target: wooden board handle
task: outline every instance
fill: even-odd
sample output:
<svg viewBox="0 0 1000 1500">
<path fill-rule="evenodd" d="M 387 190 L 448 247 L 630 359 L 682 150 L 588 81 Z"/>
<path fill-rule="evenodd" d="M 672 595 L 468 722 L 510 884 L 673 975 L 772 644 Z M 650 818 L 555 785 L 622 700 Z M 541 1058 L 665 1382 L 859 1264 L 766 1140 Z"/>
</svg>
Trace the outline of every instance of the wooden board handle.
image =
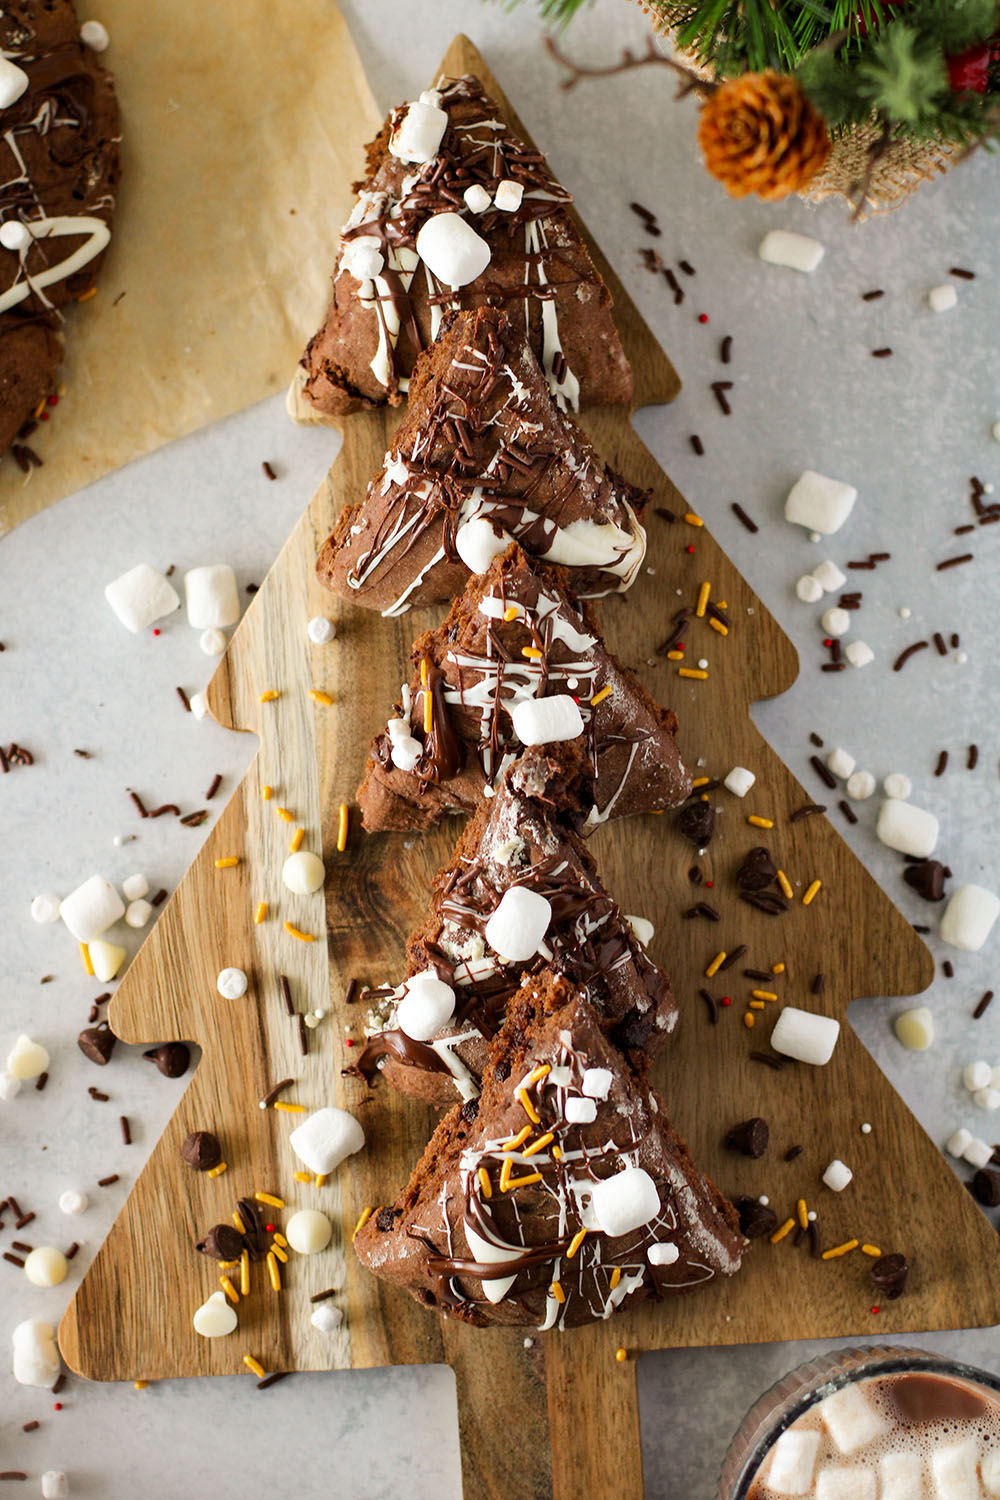
<svg viewBox="0 0 1000 1500">
<path fill-rule="evenodd" d="M 611 1355 L 604 1324 L 548 1335 L 545 1351 L 553 1500 L 580 1500 L 584 1496 L 614 1496 L 616 1500 L 643 1500 L 644 1492 L 638 1411 L 637 1362 L 632 1354 L 621 1364 Z"/>
<path fill-rule="evenodd" d="M 530 1348 L 525 1348 L 523 1330 L 476 1330 L 445 1325 L 444 1344 L 456 1379 L 464 1500 L 553 1500 L 554 1494 L 545 1390 L 546 1362 L 542 1342 L 536 1339 Z M 576 1490 L 575 1500 L 583 1493 L 612 1493 Z"/>
</svg>

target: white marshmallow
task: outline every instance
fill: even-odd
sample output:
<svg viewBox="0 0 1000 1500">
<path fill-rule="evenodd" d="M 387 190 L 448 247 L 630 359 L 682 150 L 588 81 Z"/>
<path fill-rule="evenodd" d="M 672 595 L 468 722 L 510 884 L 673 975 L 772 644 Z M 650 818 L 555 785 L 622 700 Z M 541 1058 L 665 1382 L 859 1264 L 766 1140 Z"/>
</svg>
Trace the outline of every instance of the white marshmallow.
<svg viewBox="0 0 1000 1500">
<path fill-rule="evenodd" d="M 806 1496 L 812 1488 L 821 1435 L 820 1431 L 798 1430 L 791 1428 L 782 1433 L 773 1447 L 766 1480 L 768 1489 L 781 1496 Z"/>
<path fill-rule="evenodd" d="M 923 1476 L 923 1459 L 918 1452 L 887 1453 L 879 1461 L 878 1475 L 880 1486 L 880 1500 L 925 1500 L 926 1494 Z"/>
<path fill-rule="evenodd" d="M 176 591 L 164 575 L 149 565 L 142 562 L 104 587 L 105 598 L 122 624 L 133 633 L 139 633 L 157 620 L 179 608 L 180 599 Z"/>
<path fill-rule="evenodd" d="M 827 757 L 827 766 L 833 775 L 845 781 L 852 775 L 856 765 L 855 757 L 841 747 L 835 747 Z"/>
<path fill-rule="evenodd" d="M 937 313 L 952 309 L 956 306 L 958 299 L 956 288 L 950 284 L 943 284 L 932 289 L 928 294 L 928 303 L 931 309 Z"/>
<path fill-rule="evenodd" d="M 854 772 L 848 780 L 846 788 L 849 797 L 855 800 L 866 800 L 872 796 L 876 789 L 876 781 L 874 776 L 866 770 Z"/>
<path fill-rule="evenodd" d="M 897 799 L 888 799 L 882 803 L 875 831 L 879 840 L 889 848 L 920 858 L 928 858 L 936 847 L 939 831 L 939 823 L 936 816 L 910 802 Z"/>
<path fill-rule="evenodd" d="M 625 914 L 625 920 L 632 930 L 636 939 L 643 947 L 647 947 L 654 937 L 655 931 L 653 923 L 644 917 Z"/>
<path fill-rule="evenodd" d="M 115 978 L 126 958 L 126 949 L 119 945 L 111 943 L 102 938 L 95 938 L 88 943 L 88 950 L 95 976 L 101 983 L 107 983 Z"/>
<path fill-rule="evenodd" d="M 551 920 L 551 905 L 547 898 L 523 886 L 513 886 L 506 891 L 485 926 L 484 935 L 487 943 L 502 958 L 513 962 L 524 961 L 534 956 L 543 940 Z"/>
<path fill-rule="evenodd" d="M 336 636 L 336 628 L 333 622 L 324 616 L 314 616 L 309 621 L 307 627 L 307 634 L 309 639 L 313 644 L 322 645 L 331 642 Z"/>
<path fill-rule="evenodd" d="M 452 1017 L 455 1007 L 455 994 L 452 988 L 438 977 L 433 969 L 429 968 L 406 981 L 405 992 L 397 1007 L 396 1025 L 408 1036 L 417 1041 L 430 1041 Z"/>
<path fill-rule="evenodd" d="M 322 1333 L 332 1333 L 343 1323 L 343 1313 L 341 1309 L 333 1305 L 328 1301 L 324 1301 L 315 1308 L 311 1315 L 310 1320 L 311 1325 Z"/>
<path fill-rule="evenodd" d="M 573 740 L 583 732 L 583 718 L 578 704 L 570 694 L 555 694 L 539 699 L 524 699 L 515 705 L 512 715 L 514 732 L 520 742 L 528 746 Z"/>
<path fill-rule="evenodd" d="M 849 663 L 856 668 L 862 668 L 870 664 L 875 658 L 875 653 L 867 642 L 859 639 L 849 643 L 844 650 L 844 655 Z"/>
<path fill-rule="evenodd" d="M 390 733 L 390 756 L 394 767 L 405 772 L 412 772 L 422 758 L 424 751 L 424 747 L 422 743 L 410 734 L 393 737 Z M 390 725 L 404 721 L 389 721 Z"/>
<path fill-rule="evenodd" d="M 148 880 L 144 874 L 138 872 L 126 877 L 122 883 L 122 892 L 126 900 L 130 902 L 138 900 L 147 896 L 150 888 Z"/>
<path fill-rule="evenodd" d="M 951 946 L 969 952 L 978 952 L 984 945 L 1000 913 L 1000 901 L 994 893 L 976 884 L 966 884 L 956 888 L 948 900 L 939 925 L 939 937 Z"/>
<path fill-rule="evenodd" d="M 304 895 L 312 894 L 321 889 L 325 881 L 325 866 L 323 860 L 312 851 L 298 850 L 286 857 L 282 867 L 282 879 L 287 889 L 295 894 Z"/>
<path fill-rule="evenodd" d="M 930 1455 L 930 1465 L 935 1483 L 938 1500 L 980 1500 L 981 1493 L 978 1478 L 979 1445 L 974 1438 L 970 1437 L 939 1445 Z"/>
<path fill-rule="evenodd" d="M 316 1176 L 328 1174 L 349 1156 L 361 1150 L 366 1142 L 362 1126 L 352 1114 L 335 1107 L 325 1107 L 311 1114 L 301 1125 L 291 1132 L 289 1139 L 293 1150 L 305 1167 Z"/>
<path fill-rule="evenodd" d="M 0 1101 L 6 1102 L 16 1097 L 21 1092 L 21 1080 L 6 1073 L 0 1073 Z"/>
<path fill-rule="evenodd" d="M 831 1190 L 839 1193 L 849 1185 L 853 1178 L 853 1173 L 843 1162 L 836 1158 L 830 1161 L 822 1176 L 822 1181 Z"/>
<path fill-rule="evenodd" d="M 438 152 L 449 121 L 447 112 L 428 102 L 418 100 L 407 105 L 393 127 L 389 142 L 389 153 L 397 159 L 408 163 L 423 164 L 432 161 Z"/>
<path fill-rule="evenodd" d="M 480 184 L 474 184 L 466 189 L 463 195 L 464 201 L 472 213 L 479 214 L 484 212 L 492 205 L 490 195 Z"/>
<path fill-rule="evenodd" d="M 294 1213 L 284 1226 L 284 1233 L 291 1248 L 299 1254 L 308 1255 L 316 1254 L 326 1248 L 332 1236 L 333 1228 L 331 1220 L 321 1210 L 307 1209 Z"/>
<path fill-rule="evenodd" d="M 28 87 L 29 78 L 27 73 L 8 59 L 0 56 L 0 109 L 5 109 L 17 101 Z"/>
<path fill-rule="evenodd" d="M 805 470 L 796 482 L 789 494 L 785 506 L 785 516 L 788 521 L 828 536 L 838 531 L 847 519 L 857 498 L 857 490 L 847 483 L 821 475 L 815 471 Z"/>
<path fill-rule="evenodd" d="M 991 1070 L 990 1086 L 994 1088 L 1000 1089 L 1000 1066 L 993 1066 Z"/>
<path fill-rule="evenodd" d="M 102 934 L 125 914 L 125 906 L 118 894 L 107 879 L 99 874 L 95 874 L 79 886 L 60 903 L 60 916 L 71 933 L 79 942 L 88 943 Z"/>
<path fill-rule="evenodd" d="M 42 1388 L 51 1388 L 60 1374 L 60 1360 L 52 1325 L 41 1320 L 26 1320 L 15 1327 L 12 1334 L 12 1368 L 14 1377 L 20 1384 Z"/>
<path fill-rule="evenodd" d="M 824 612 L 821 618 L 821 624 L 826 636 L 832 639 L 840 639 L 847 634 L 851 626 L 851 620 L 850 613 L 842 607 L 834 606 Z"/>
<path fill-rule="evenodd" d="M 983 1168 L 990 1164 L 993 1156 L 993 1148 L 981 1139 L 973 1137 L 962 1153 L 964 1161 L 978 1169 Z"/>
<path fill-rule="evenodd" d="M 839 1035 L 840 1024 L 837 1020 L 786 1005 L 780 1012 L 770 1038 L 772 1048 L 784 1055 L 818 1066 L 825 1065 L 831 1058 Z"/>
<path fill-rule="evenodd" d="M 126 924 L 135 929 L 143 928 L 148 923 L 153 912 L 153 908 L 150 902 L 144 899 L 139 899 L 130 902 L 126 909 L 125 918 Z"/>
<path fill-rule="evenodd" d="M 24 1272 L 28 1280 L 37 1287 L 48 1288 L 61 1284 L 65 1279 L 68 1272 L 68 1263 L 64 1254 L 59 1250 L 50 1246 L 40 1246 L 31 1251 L 25 1259 Z"/>
<path fill-rule="evenodd" d="M 989 1111 L 993 1111 L 1000 1107 L 1000 1091 L 991 1087 L 975 1090 L 972 1097 L 977 1107 Z"/>
<path fill-rule="evenodd" d="M 494 197 L 494 202 L 497 209 L 507 212 L 515 212 L 521 207 L 524 191 L 523 184 L 512 179 L 503 179 L 498 184 Z"/>
<path fill-rule="evenodd" d="M 673 1242 L 665 1241 L 651 1244 L 647 1251 L 647 1259 L 652 1266 L 666 1266 L 676 1263 L 680 1253 L 677 1245 Z"/>
<path fill-rule="evenodd" d="M 245 972 L 235 967 L 226 967 L 220 971 L 217 977 L 217 991 L 223 998 L 231 1000 L 239 999 L 248 992 L 248 978 Z"/>
<path fill-rule="evenodd" d="M 489 244 L 458 214 L 446 212 L 433 216 L 424 222 L 416 237 L 416 251 L 432 274 L 448 287 L 457 288 L 472 282 L 484 272 L 490 261 L 491 255 Z"/>
<path fill-rule="evenodd" d="M 613 1081 L 613 1075 L 610 1069 L 599 1068 L 586 1068 L 583 1073 L 581 1086 L 583 1095 L 602 1101 L 608 1098 Z"/>
<path fill-rule="evenodd" d="M 965 1087 L 970 1093 L 989 1087 L 992 1079 L 992 1067 L 983 1060 L 977 1060 L 965 1066 L 962 1075 L 962 1080 Z"/>
<path fill-rule="evenodd" d="M 49 893 L 45 893 L 35 897 L 32 901 L 30 911 L 32 919 L 39 924 L 48 925 L 58 920 L 60 913 L 60 902 L 59 897 Z"/>
<path fill-rule="evenodd" d="M 874 1472 L 855 1466 L 839 1466 L 822 1469 L 817 1477 L 815 1491 L 815 1500 L 877 1500 L 877 1480 Z"/>
<path fill-rule="evenodd" d="M 204 654 L 211 656 L 219 656 L 226 650 L 227 638 L 224 632 L 218 629 L 213 628 L 203 631 L 199 639 L 200 648 Z"/>
<path fill-rule="evenodd" d="M 601 1231 L 613 1238 L 622 1236 L 650 1222 L 660 1211 L 660 1198 L 655 1182 L 643 1168 L 626 1166 L 623 1170 L 593 1186 L 591 1207 Z"/>
<path fill-rule="evenodd" d="M 799 600 L 806 603 L 815 603 L 822 597 L 824 591 L 821 583 L 811 573 L 800 576 L 795 586 L 796 594 Z"/>
<path fill-rule="evenodd" d="M 83 44 L 95 52 L 102 52 L 106 50 L 110 42 L 110 37 L 106 27 L 98 20 L 87 20 L 80 28 L 80 39 Z"/>
<path fill-rule="evenodd" d="M 480 575 L 486 572 L 495 558 L 505 551 L 511 540 L 510 535 L 501 529 L 499 536 L 489 519 L 479 517 L 466 522 L 459 526 L 455 534 L 455 548 L 461 560 L 471 572 Z"/>
<path fill-rule="evenodd" d="M 384 269 L 384 257 L 379 247 L 379 242 L 375 236 L 357 236 L 348 241 L 342 253 L 341 266 L 360 282 L 371 280 L 381 274 Z"/>
<path fill-rule="evenodd" d="M 756 775 L 745 768 L 740 766 L 734 766 L 724 779 L 724 786 L 733 794 L 740 798 L 744 798 L 756 782 Z"/>
<path fill-rule="evenodd" d="M 190 695 L 190 700 L 191 711 L 195 719 L 199 721 L 204 720 L 208 714 L 208 703 L 206 694 L 200 691 Z"/>
<path fill-rule="evenodd" d="M 568 1124 L 590 1124 L 596 1119 L 597 1109 L 597 1103 L 593 1099 L 571 1096 L 566 1099 L 564 1109 L 564 1118 Z"/>
<path fill-rule="evenodd" d="M 21 1033 L 17 1038 L 7 1057 L 6 1064 L 8 1074 L 13 1078 L 22 1082 L 37 1078 L 49 1068 L 50 1058 L 46 1049 L 26 1034 Z"/>
<path fill-rule="evenodd" d="M 824 592 L 831 593 L 841 589 L 846 582 L 846 575 L 829 559 L 813 569 L 812 575 L 820 584 Z"/>
<path fill-rule="evenodd" d="M 989 1496 L 1000 1496 L 1000 1449 L 990 1448 L 983 1454 L 980 1471 L 982 1482 Z"/>
<path fill-rule="evenodd" d="M 814 238 L 784 230 L 772 230 L 767 233 L 759 246 L 758 254 L 763 261 L 805 273 L 812 273 L 819 265 L 825 253 L 825 247 Z"/>
<path fill-rule="evenodd" d="M 882 1432 L 886 1425 L 884 1420 L 855 1384 L 848 1384 L 823 1400 L 818 1407 L 818 1412 L 837 1450 L 848 1457 L 862 1447 L 874 1441 Z"/>
<path fill-rule="evenodd" d="M 43 1473 L 41 1477 L 41 1494 L 44 1500 L 66 1500 L 70 1493 L 68 1480 L 66 1474 L 61 1471 L 50 1470 Z"/>
<path fill-rule="evenodd" d="M 232 568 L 224 563 L 194 568 L 185 573 L 184 582 L 188 622 L 193 628 L 201 630 L 226 627 L 236 623 L 240 614 L 240 606 L 235 575 Z"/>
<path fill-rule="evenodd" d="M 28 228 L 18 220 L 9 220 L 0 225 L 0 246 L 8 250 L 18 252 L 26 248 L 31 241 L 32 235 Z"/>
<path fill-rule="evenodd" d="M 67 1189 L 59 1197 L 59 1208 L 64 1214 L 75 1215 L 85 1212 L 88 1206 L 88 1199 L 86 1194 L 79 1190 L 73 1189 Z"/>
<path fill-rule="evenodd" d="M 883 783 L 883 789 L 888 797 L 907 800 L 912 792 L 912 784 L 909 778 L 903 773 L 893 772 L 885 777 Z"/>
<path fill-rule="evenodd" d="M 910 1050 L 917 1051 L 927 1050 L 933 1044 L 935 1033 L 932 1013 L 928 1007 L 923 1006 L 909 1009 L 897 1016 L 893 1024 L 895 1033 L 899 1041 Z"/>
<path fill-rule="evenodd" d="M 970 1132 L 962 1126 L 952 1134 L 946 1142 L 945 1149 L 950 1155 L 957 1159 L 963 1158 L 966 1150 L 972 1142 L 973 1138 Z"/>
<path fill-rule="evenodd" d="M 225 1336 L 234 1332 L 238 1325 L 238 1320 L 236 1312 L 229 1302 L 224 1292 L 220 1290 L 212 1294 L 208 1298 L 195 1312 L 192 1320 L 195 1331 L 203 1337 L 212 1338 Z"/>
</svg>

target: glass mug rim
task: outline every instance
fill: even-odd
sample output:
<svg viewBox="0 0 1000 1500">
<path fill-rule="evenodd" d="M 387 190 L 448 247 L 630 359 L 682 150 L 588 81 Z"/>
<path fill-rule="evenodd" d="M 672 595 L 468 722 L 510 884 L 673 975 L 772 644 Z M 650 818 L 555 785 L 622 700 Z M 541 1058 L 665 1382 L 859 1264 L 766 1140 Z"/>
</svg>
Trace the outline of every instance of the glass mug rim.
<svg viewBox="0 0 1000 1500">
<path fill-rule="evenodd" d="M 1000 1400 L 1000 1376 L 948 1356 L 904 1346 L 862 1345 L 831 1351 L 830 1359 L 857 1357 L 859 1362 L 841 1370 L 833 1366 L 815 1378 L 773 1422 L 768 1424 L 758 1436 L 739 1471 L 734 1486 L 724 1495 L 720 1488 L 719 1500 L 745 1500 L 763 1462 L 782 1433 L 811 1408 L 833 1391 L 864 1380 L 909 1373 L 931 1373 L 985 1387 Z M 796 1373 L 796 1368 L 807 1370 L 810 1364 L 821 1364 L 821 1355 L 782 1375 L 759 1397 L 744 1419 L 745 1425 L 756 1408 Z M 872 1369 L 864 1368 L 867 1361 L 871 1362 Z"/>
</svg>

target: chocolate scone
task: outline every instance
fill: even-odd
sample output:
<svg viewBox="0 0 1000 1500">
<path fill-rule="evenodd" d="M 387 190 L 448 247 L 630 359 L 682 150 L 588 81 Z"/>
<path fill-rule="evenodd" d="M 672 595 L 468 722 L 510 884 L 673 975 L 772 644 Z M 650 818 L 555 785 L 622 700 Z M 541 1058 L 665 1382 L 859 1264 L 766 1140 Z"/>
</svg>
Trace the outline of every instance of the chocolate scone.
<svg viewBox="0 0 1000 1500">
<path fill-rule="evenodd" d="M 438 88 L 393 111 L 367 153 L 367 176 L 354 186 L 359 199 L 344 229 L 326 321 L 311 341 L 301 362 L 307 373 L 305 396 L 321 411 L 334 415 L 402 399 L 417 356 L 436 337 L 442 313 L 457 307 L 504 306 L 527 332 L 553 395 L 565 407 L 629 400 L 632 392 L 632 375 L 611 316 L 612 301 L 568 211 L 572 198 L 555 180 L 541 156 L 512 133 L 477 78 L 441 79 Z"/>
<path fill-rule="evenodd" d="M 579 427 L 554 404 L 522 328 L 494 308 L 447 315 L 436 343 L 417 360 L 407 414 L 362 504 L 345 509 L 321 552 L 316 570 L 323 584 L 362 605 L 395 617 L 411 607 L 450 600 L 465 584 L 470 570 L 480 573 L 513 536 L 531 554 L 572 569 L 575 595 L 587 598 L 630 587 L 645 556 L 645 533 L 639 521 L 648 496 L 607 468 Z"/>
<path fill-rule="evenodd" d="M 515 542 L 481 575 L 473 575 L 442 625 L 418 638 L 411 653 L 415 671 L 384 731 L 374 738 L 358 798 L 367 831 L 426 829 L 446 813 L 476 810 L 486 787 L 493 787 L 524 744 L 560 742 L 584 733 L 593 776 L 584 833 L 611 818 L 675 807 L 689 797 L 692 781 L 675 744 L 676 716 L 648 695 L 638 678 L 605 648 L 592 608 L 574 603 L 570 571 L 533 562 Z"/>
<path fill-rule="evenodd" d="M 488 1040 L 501 1026 L 508 1002 L 526 975 L 550 964 L 578 985 L 616 1045 L 631 1055 L 637 1067 L 661 1046 L 676 1024 L 678 1008 L 667 977 L 650 959 L 640 934 L 653 935 L 648 921 L 623 915 L 601 882 L 596 866 L 573 825 L 581 819 L 588 766 L 581 745 L 560 745 L 558 759 L 541 748 L 530 749 L 505 773 L 493 798 L 486 800 L 459 840 L 450 863 L 436 877 L 427 920 L 407 944 L 407 976 L 399 986 L 371 992 L 366 1045 L 354 1070 L 372 1081 L 379 1071 L 401 1091 L 441 1105 L 475 1096 L 486 1060 Z"/>
<path fill-rule="evenodd" d="M 473 1325 L 504 1324 L 560 1329 L 603 1318 L 648 1298 L 680 1292 L 738 1271 L 745 1246 L 734 1208 L 696 1166 L 668 1118 L 663 1100 L 608 1042 L 595 1011 L 568 981 L 547 969 L 524 983 L 491 1047 L 480 1099 L 451 1110 L 440 1123 L 399 1200 L 371 1215 L 354 1240 L 361 1261 L 379 1276 L 408 1290 L 420 1303 Z"/>
<path fill-rule="evenodd" d="M 14 96 L 0 114 L 0 454 L 13 444 L 53 388 L 61 357 L 62 308 L 90 292 L 108 243 L 119 177 L 119 117 L 112 79 L 81 40 L 75 13 L 69 0 L 13 0 L 0 11 L 0 49 L 5 63 L 4 98 Z M 23 468 L 30 461 L 20 453 Z"/>
</svg>

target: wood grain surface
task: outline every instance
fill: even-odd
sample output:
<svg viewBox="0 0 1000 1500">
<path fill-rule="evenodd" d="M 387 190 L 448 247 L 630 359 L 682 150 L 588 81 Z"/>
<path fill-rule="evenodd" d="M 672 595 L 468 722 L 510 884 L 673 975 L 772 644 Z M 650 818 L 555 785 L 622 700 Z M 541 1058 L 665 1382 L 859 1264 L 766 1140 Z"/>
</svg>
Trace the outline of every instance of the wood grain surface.
<svg viewBox="0 0 1000 1500">
<path fill-rule="evenodd" d="M 788 690 L 798 670 L 794 649 L 705 528 L 650 517 L 648 569 L 628 596 L 600 607 L 608 642 L 681 717 L 680 747 L 699 775 L 722 776 L 738 763 L 758 776 L 745 802 L 715 791 L 719 831 L 703 858 L 679 836 L 672 815 L 605 824 L 591 842 L 605 881 L 625 910 L 649 916 L 656 928 L 650 951 L 672 976 L 683 1020 L 654 1077 L 700 1165 L 729 1193 L 767 1193 L 781 1218 L 803 1197 L 816 1209 L 824 1247 L 855 1237 L 908 1255 L 913 1267 L 907 1294 L 874 1313 L 868 1261 L 858 1252 L 824 1263 L 791 1242 L 755 1244 L 737 1278 L 582 1329 L 533 1337 L 446 1323 L 361 1270 L 350 1250 L 350 1230 L 364 1207 L 395 1198 L 433 1125 L 428 1109 L 343 1075 L 362 1017 L 342 1000 L 349 979 L 396 980 L 408 931 L 422 919 L 431 881 L 457 836 L 454 824 L 424 836 L 362 835 L 354 813 L 346 852 L 336 853 L 338 806 L 353 799 L 369 744 L 406 676 L 410 640 L 441 614 L 422 610 L 392 621 L 325 595 L 314 578 L 314 558 L 344 503 L 355 502 L 380 464 L 397 418 L 382 411 L 345 419 L 343 449 L 243 619 L 208 692 L 219 722 L 260 735 L 259 755 L 118 988 L 109 1013 L 114 1030 L 126 1041 L 196 1040 L 204 1052 L 187 1092 L 63 1319 L 59 1342 L 68 1365 L 96 1380 L 240 1372 L 248 1352 L 271 1371 L 446 1362 L 456 1371 L 466 1500 L 642 1496 L 635 1356 L 656 1348 L 836 1336 L 890 1337 L 910 1330 L 990 1325 L 1000 1320 L 999 1239 L 846 1024 L 829 1066 L 790 1065 L 778 1073 L 754 1061 L 784 1000 L 842 1018 L 854 997 L 914 994 L 931 981 L 929 952 L 823 816 L 789 820 L 821 787 L 802 788 L 752 725 L 750 703 Z M 256 1189 L 329 1212 L 336 1226 L 333 1247 L 316 1258 L 293 1258 L 275 1295 L 259 1267 L 234 1336 L 209 1342 L 193 1333 L 191 1313 L 217 1285 L 217 1267 L 193 1252 L 192 1241 Z M 335 1102 L 359 1114 L 369 1144 L 322 1187 L 296 1185 L 288 1136 L 297 1118 L 257 1107 L 267 1085 L 288 1075 L 297 1080 L 286 1096 L 312 1109 Z M 583 423 L 606 458 L 680 516 L 688 507 L 636 437 L 626 409 L 587 412 Z M 672 400 L 678 379 L 615 276 L 590 244 L 615 298 L 617 321 L 636 376 L 636 405 Z M 688 657 L 709 659 L 707 681 L 684 680 L 655 649 L 680 603 L 692 603 L 703 579 L 734 620 L 727 639 L 692 619 Z M 796 887 L 796 903 L 777 919 L 740 902 L 732 876 L 748 847 L 766 843 Z M 279 872 L 295 825 L 327 860 L 326 897 L 290 897 Z M 230 1170 L 212 1181 L 183 1166 L 178 1147 L 196 1127 L 219 1133 Z M 773 1145 L 758 1162 L 722 1150 L 723 1130 L 753 1113 L 770 1119 Z M 698 994 L 710 958 L 745 942 L 746 957 L 708 986 L 732 1001 L 713 1028 Z M 297 1010 L 332 1005 L 305 1058 L 278 992 L 278 974 L 288 975 Z M 787 965 L 752 1033 L 742 1021 L 751 985 L 741 969 Z M 308 1294 L 333 1284 L 346 1318 L 335 1337 L 310 1327 Z M 458 37 L 441 64 L 445 73 L 475 72 L 508 108 L 481 56 Z M 682 920 L 695 895 L 686 871 L 698 862 L 722 921 Z M 232 1003 L 216 993 L 216 973 L 230 963 L 251 974 L 250 994 Z M 818 1180 L 834 1154 L 854 1167 L 852 1187 L 834 1196 Z M 311 647 L 305 623 L 319 612 L 337 621 L 335 643 Z M 809 908 L 798 898 L 815 877 L 824 885 Z M 318 938 L 302 944 L 283 929 L 285 919 Z M 749 813 L 774 819 L 770 832 L 747 826 Z M 326 708 L 306 696 L 314 687 L 334 698 Z M 217 870 L 217 857 L 240 855 L 236 869 Z M 268 920 L 255 926 L 254 906 L 269 901 Z M 828 976 L 821 996 L 809 993 L 816 972 Z M 804 1149 L 792 1164 L 781 1158 L 796 1143 Z"/>
</svg>

